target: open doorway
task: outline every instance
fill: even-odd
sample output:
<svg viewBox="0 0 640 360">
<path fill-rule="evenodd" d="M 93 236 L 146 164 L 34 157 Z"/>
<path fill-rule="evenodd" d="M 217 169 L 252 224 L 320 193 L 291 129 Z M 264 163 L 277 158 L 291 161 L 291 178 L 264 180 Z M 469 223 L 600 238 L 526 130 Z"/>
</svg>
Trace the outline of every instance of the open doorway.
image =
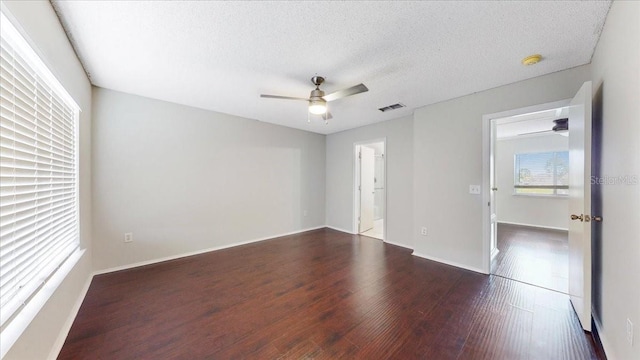
<svg viewBox="0 0 640 360">
<path fill-rule="evenodd" d="M 493 167 L 494 176 L 493 195 L 493 217 L 496 239 L 491 264 L 491 274 L 565 293 L 569 292 L 569 283 L 568 208 L 569 154 L 568 127 L 568 107 L 561 106 L 545 110 L 530 112 L 492 119 Z"/>
<path fill-rule="evenodd" d="M 355 204 L 354 208 L 356 213 L 354 218 L 356 219 L 355 228 L 359 234 L 378 239 L 384 240 L 385 236 L 386 201 L 386 172 L 385 139 L 358 143 L 354 144 L 355 154 L 354 170 L 355 174 L 354 194 Z"/>
<path fill-rule="evenodd" d="M 591 214 L 592 195 L 591 190 L 592 175 L 591 152 L 592 137 L 600 135 L 592 133 L 592 83 L 588 81 L 582 84 L 572 99 L 537 105 L 483 116 L 483 189 L 483 200 L 486 205 L 483 212 L 483 268 L 486 273 L 497 273 L 497 266 L 492 266 L 503 249 L 498 248 L 497 238 L 500 210 L 496 198 L 499 191 L 512 193 L 519 189 L 531 190 L 535 187 L 557 192 L 564 190 L 556 184 L 550 187 L 533 182 L 534 170 L 515 173 L 516 160 L 514 158 L 514 172 L 511 184 L 501 190 L 497 186 L 496 152 L 498 119 L 513 117 L 519 118 L 548 111 L 555 112 L 553 117 L 563 117 L 563 108 L 568 107 L 568 151 L 569 155 L 567 208 L 564 217 L 568 223 L 566 227 L 568 242 L 566 256 L 568 260 L 567 291 L 569 299 L 584 331 L 591 331 L 592 247 L 592 226 L 598 227 L 603 217 L 599 214 Z M 546 264 L 532 262 L 521 273 L 538 275 Z M 558 167 L 558 158 L 562 159 L 562 155 L 555 154 L 549 166 L 544 169 L 555 172 Z M 510 277 L 518 281 L 530 282 L 537 286 L 535 278 Z M 530 177 L 530 184 L 520 184 L 520 176 Z M 528 228 L 540 229 L 552 231 L 557 229 L 546 229 L 538 226 Z M 520 169 L 526 159 L 521 158 Z M 553 288 L 540 283 L 538 286 Z M 536 217 L 530 213 L 529 219 Z M 517 226 L 531 224 L 511 224 Z M 537 194 L 541 198 L 546 194 Z M 554 130 L 547 128 L 540 131 Z M 516 185 L 531 185 L 517 187 Z M 545 246 L 537 244 L 538 248 Z M 554 173 L 555 178 L 560 174 Z"/>
</svg>

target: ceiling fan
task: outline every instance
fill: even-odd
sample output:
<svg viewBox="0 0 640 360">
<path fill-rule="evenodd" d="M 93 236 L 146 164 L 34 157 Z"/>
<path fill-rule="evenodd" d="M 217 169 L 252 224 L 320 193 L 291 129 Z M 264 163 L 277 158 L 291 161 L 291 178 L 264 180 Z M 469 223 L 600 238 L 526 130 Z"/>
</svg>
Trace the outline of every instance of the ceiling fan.
<svg viewBox="0 0 640 360">
<path fill-rule="evenodd" d="M 331 113 L 327 110 L 327 102 L 337 100 L 349 96 L 361 93 L 368 91 L 368 88 L 362 83 L 348 88 L 336 91 L 326 95 L 324 91 L 320 89 L 320 85 L 325 81 L 324 77 L 318 76 L 313 76 L 310 81 L 317 87 L 311 91 L 309 98 L 292 97 L 286 96 L 261 94 L 260 97 L 264 98 L 268 98 L 305 101 L 309 104 L 308 108 L 310 114 L 321 115 L 327 124 L 332 117 Z"/>
<path fill-rule="evenodd" d="M 554 126 L 549 130 L 537 131 L 517 134 L 518 136 L 536 134 L 544 133 L 548 133 L 552 132 L 560 135 L 567 136 L 568 136 L 568 128 L 569 130 L 568 118 L 563 118 L 559 119 L 553 120 Z"/>
</svg>

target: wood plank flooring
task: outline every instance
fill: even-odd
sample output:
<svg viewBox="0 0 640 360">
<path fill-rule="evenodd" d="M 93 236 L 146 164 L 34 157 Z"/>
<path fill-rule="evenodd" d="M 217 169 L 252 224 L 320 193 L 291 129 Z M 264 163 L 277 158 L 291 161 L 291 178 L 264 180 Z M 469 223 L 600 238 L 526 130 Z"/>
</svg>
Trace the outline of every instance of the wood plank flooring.
<svg viewBox="0 0 640 360">
<path fill-rule="evenodd" d="M 506 224 L 498 224 L 497 241 L 499 252 L 493 263 L 493 274 L 507 278 L 561 292 L 568 293 L 568 235 L 567 231 L 554 230 L 514 225 Z"/>
<path fill-rule="evenodd" d="M 411 251 L 363 236 L 351 235 L 328 229 L 323 229 L 95 277 L 60 354 L 60 359 L 431 359 L 599 359 L 591 337 L 582 331 L 566 295 L 499 277 L 474 273 L 412 256 Z"/>
</svg>

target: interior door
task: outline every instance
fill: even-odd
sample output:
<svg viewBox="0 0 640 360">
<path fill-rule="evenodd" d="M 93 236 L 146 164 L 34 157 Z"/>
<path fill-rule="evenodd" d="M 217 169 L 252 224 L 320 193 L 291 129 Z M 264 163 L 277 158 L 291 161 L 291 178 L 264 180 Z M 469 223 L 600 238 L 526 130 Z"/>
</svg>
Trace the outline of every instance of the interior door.
<svg viewBox="0 0 640 360">
<path fill-rule="evenodd" d="M 497 219 L 496 196 L 496 191 L 498 191 L 496 183 L 496 168 L 495 164 L 496 150 L 497 126 L 495 120 L 491 120 L 490 154 L 489 168 L 490 198 L 489 202 L 490 210 L 490 230 L 491 242 L 490 246 L 491 250 L 491 261 L 498 252 L 497 243 Z"/>
<path fill-rule="evenodd" d="M 591 191 L 591 114 L 592 82 L 585 82 L 570 103 L 569 113 L 569 210 L 572 221 L 569 222 L 569 290 L 570 300 L 584 330 L 591 331 L 591 225 L 590 221 Z"/>
<path fill-rule="evenodd" d="M 375 172 L 375 154 L 374 149 L 362 146 L 360 152 L 360 219 L 359 232 L 364 232 L 374 227 L 374 218 Z"/>
</svg>

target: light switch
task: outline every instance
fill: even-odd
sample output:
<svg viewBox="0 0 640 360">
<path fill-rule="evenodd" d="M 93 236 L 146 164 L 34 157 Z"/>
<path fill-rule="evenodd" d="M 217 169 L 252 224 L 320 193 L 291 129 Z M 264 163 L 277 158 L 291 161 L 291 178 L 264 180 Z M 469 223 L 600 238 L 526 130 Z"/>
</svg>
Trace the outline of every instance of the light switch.
<svg viewBox="0 0 640 360">
<path fill-rule="evenodd" d="M 469 188 L 469 193 L 472 194 L 481 194 L 481 186 L 479 185 L 470 185 Z"/>
</svg>

